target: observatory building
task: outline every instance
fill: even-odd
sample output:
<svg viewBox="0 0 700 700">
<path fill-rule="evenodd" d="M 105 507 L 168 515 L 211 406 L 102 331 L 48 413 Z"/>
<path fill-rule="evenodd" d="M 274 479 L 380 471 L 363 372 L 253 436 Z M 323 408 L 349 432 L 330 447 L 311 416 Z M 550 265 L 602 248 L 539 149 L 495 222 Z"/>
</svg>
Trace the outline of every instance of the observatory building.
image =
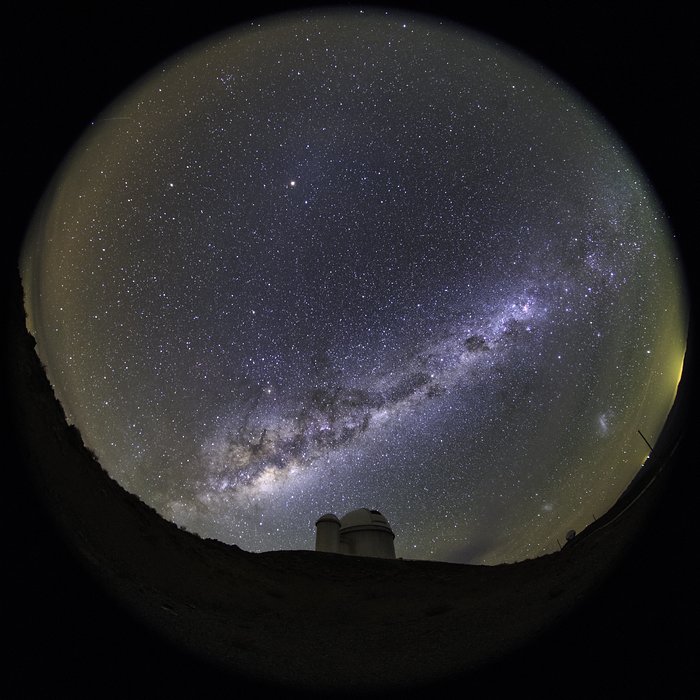
<svg viewBox="0 0 700 700">
<path fill-rule="evenodd" d="M 316 551 L 336 553 L 351 555 L 395 559 L 394 540 L 395 536 L 387 520 L 379 511 L 361 508 L 351 511 L 340 519 L 333 514 L 325 514 L 316 521 Z"/>
</svg>

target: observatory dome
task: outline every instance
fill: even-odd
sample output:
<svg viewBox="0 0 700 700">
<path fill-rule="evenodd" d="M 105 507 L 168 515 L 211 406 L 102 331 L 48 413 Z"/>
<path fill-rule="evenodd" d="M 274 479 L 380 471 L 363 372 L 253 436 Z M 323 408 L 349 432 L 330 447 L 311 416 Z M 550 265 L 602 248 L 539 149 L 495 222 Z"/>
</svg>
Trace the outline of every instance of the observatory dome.
<svg viewBox="0 0 700 700">
<path fill-rule="evenodd" d="M 328 513 L 321 516 L 317 519 L 316 524 L 317 525 L 322 522 L 326 522 L 339 523 L 338 517 L 331 513 Z"/>
<path fill-rule="evenodd" d="M 321 516 L 316 522 L 316 551 L 385 558 L 395 558 L 394 540 L 395 536 L 386 518 L 379 511 L 361 508 L 349 512 L 339 520 L 335 515 L 329 513 Z"/>
<path fill-rule="evenodd" d="M 390 525 L 385 517 L 378 511 L 365 508 L 359 508 L 348 513 L 340 519 L 340 523 L 343 533 L 355 528 L 370 529 L 379 529 L 391 531 Z"/>
</svg>

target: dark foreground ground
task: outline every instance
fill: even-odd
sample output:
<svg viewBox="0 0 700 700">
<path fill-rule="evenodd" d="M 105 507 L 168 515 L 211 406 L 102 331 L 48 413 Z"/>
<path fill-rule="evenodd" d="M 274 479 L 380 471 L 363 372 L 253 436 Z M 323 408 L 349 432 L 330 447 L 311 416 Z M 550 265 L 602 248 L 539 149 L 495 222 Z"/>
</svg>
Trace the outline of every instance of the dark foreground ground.
<svg viewBox="0 0 700 700">
<path fill-rule="evenodd" d="M 12 612 L 12 686 L 27 693 L 41 687 L 48 675 L 55 688 L 83 695 L 100 689 L 189 693 L 226 688 L 247 693 L 282 687 L 288 695 L 398 693 L 459 687 L 502 695 L 516 687 L 549 696 L 565 682 L 568 697 L 631 695 L 684 697 L 694 680 L 696 628 L 690 621 L 696 606 L 692 564 L 697 544 L 683 514 L 694 507 L 694 464 L 686 441 L 679 440 L 683 414 L 672 418 L 653 469 L 615 508 L 558 553 L 515 564 L 488 567 L 405 560 L 390 561 L 301 551 L 250 553 L 187 533 L 167 522 L 112 480 L 84 447 L 77 431 L 67 426 L 25 330 L 18 288 L 11 313 L 10 371 L 15 394 L 13 433 L 17 450 L 5 469 L 17 484 L 6 496 L 12 507 L 6 536 L 12 592 L 5 602 Z"/>
</svg>

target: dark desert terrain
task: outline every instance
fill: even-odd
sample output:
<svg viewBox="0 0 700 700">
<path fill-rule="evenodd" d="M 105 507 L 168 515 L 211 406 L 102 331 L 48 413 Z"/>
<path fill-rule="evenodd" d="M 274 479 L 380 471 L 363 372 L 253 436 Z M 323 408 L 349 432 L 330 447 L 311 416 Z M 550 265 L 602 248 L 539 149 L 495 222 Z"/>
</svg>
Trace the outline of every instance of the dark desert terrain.
<svg viewBox="0 0 700 700">
<path fill-rule="evenodd" d="M 250 698 L 281 687 L 287 697 L 366 695 L 398 696 L 427 691 L 505 697 L 513 693 L 551 697 L 694 697 L 697 692 L 697 574 L 695 570 L 698 461 L 694 435 L 696 398 L 694 328 L 692 315 L 685 375 L 666 431 L 655 446 L 655 456 L 614 508 L 558 553 L 516 564 L 482 567 L 409 560 L 377 560 L 302 551 L 251 553 L 188 533 L 167 522 L 112 480 L 83 446 L 79 433 L 66 424 L 26 332 L 16 265 L 16 245 L 9 245 L 3 272 L 7 425 L 4 493 L 7 590 L 5 594 L 8 698 L 67 693 L 74 697 L 117 694 L 175 696 L 226 694 Z M 579 59 L 581 75 L 595 75 L 613 57 L 601 86 L 577 82 L 594 93 L 598 105 L 619 104 L 612 118 L 639 153 L 680 231 L 689 220 L 690 181 L 679 177 L 684 129 L 687 136 L 689 102 L 677 85 L 687 65 L 664 84 L 664 103 L 645 113 L 638 85 L 615 83 L 643 53 L 624 58 L 613 27 L 595 36 L 591 17 L 580 34 L 597 39 L 589 59 Z M 63 97 L 54 83 L 40 95 L 24 85 L 16 118 L 21 157 L 16 160 L 17 216 L 9 223 L 12 243 L 21 241 L 31 210 L 63 152 L 77 136 L 74 116 L 95 114 L 95 105 L 144 69 L 132 56 L 105 62 L 112 86 L 96 86 L 92 98 L 69 95 L 75 103 L 51 125 L 59 135 L 48 147 L 30 136 L 45 120 L 46 108 Z M 55 33 L 40 25 L 38 37 L 56 51 L 56 64 L 67 75 L 79 67 L 81 54 L 75 43 L 94 17 Z M 672 46 L 673 33 L 664 22 L 637 25 L 623 35 L 656 41 L 668 51 L 640 66 L 661 83 L 672 57 L 686 55 Z M 92 39 L 92 50 L 108 55 L 118 44 L 114 27 L 103 42 Z M 35 82 L 41 62 L 35 55 L 19 74 Z M 165 42 L 142 59 L 148 63 L 173 51 Z M 558 67 L 576 78 L 575 49 Z M 148 12 L 139 26 L 155 33 L 157 13 Z M 658 138 L 644 150 L 645 126 L 653 125 Z M 571 43 L 562 39 L 550 52 L 565 54 Z M 187 33 L 183 16 L 179 34 L 169 36 L 175 45 Z M 564 26 L 554 17 L 547 27 Z M 38 58 L 50 56 L 45 44 Z"/>
</svg>

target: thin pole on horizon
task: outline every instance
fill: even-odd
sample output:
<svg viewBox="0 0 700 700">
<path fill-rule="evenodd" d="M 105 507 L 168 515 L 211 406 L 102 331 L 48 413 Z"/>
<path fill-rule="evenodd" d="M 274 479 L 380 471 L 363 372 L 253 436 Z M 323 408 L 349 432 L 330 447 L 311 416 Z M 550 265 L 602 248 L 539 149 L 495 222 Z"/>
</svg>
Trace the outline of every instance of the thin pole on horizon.
<svg viewBox="0 0 700 700">
<path fill-rule="evenodd" d="M 653 448 L 651 445 L 642 433 L 638 428 L 638 432 L 646 444 L 649 448 L 651 452 L 653 452 Z"/>
</svg>

